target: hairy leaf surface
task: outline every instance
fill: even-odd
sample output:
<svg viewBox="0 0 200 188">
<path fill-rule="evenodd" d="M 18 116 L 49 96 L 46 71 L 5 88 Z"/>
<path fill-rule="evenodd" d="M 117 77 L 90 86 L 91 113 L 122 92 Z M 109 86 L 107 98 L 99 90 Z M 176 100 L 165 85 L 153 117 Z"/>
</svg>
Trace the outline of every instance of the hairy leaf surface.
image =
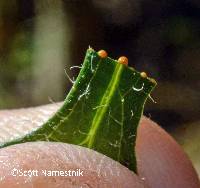
<svg viewBox="0 0 200 188">
<path fill-rule="evenodd" d="M 136 166 L 135 151 L 134 151 L 137 129 L 137 127 L 143 112 L 144 104 L 156 84 L 152 79 L 141 76 L 139 72 L 108 57 L 106 58 L 101 58 L 93 49 L 89 48 L 87 51 L 83 66 L 77 78 L 65 100 L 63 105 L 44 125 L 24 136 L 2 144 L 0 147 L 3 147 L 14 144 L 33 141 L 52 141 L 70 143 L 90 148 L 106 155 L 126 166 L 131 170 L 136 171 Z"/>
</svg>

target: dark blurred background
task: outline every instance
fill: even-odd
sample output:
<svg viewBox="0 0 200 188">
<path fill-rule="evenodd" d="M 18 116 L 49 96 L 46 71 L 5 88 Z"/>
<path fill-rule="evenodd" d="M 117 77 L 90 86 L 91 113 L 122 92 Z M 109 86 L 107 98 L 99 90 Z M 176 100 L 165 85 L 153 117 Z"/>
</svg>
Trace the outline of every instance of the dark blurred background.
<svg viewBox="0 0 200 188">
<path fill-rule="evenodd" d="M 77 71 L 70 71 L 69 66 L 80 65 L 83 60 L 85 52 L 89 45 L 97 50 L 105 49 L 111 57 L 116 58 L 125 54 L 129 59 L 129 64 L 138 70 L 147 72 L 148 76 L 156 78 L 158 85 L 152 95 L 157 104 L 149 100 L 144 111 L 146 115 L 157 122 L 166 130 L 180 143 L 191 158 L 196 167 L 200 166 L 200 130 L 200 27 L 200 0 L 163 0 L 157 1 L 147 0 L 36 0 L 0 0 L 0 109 L 33 106 L 49 103 L 51 101 L 59 101 L 63 100 L 71 85 L 65 74 L 64 68 L 72 78 L 77 76 Z"/>
</svg>

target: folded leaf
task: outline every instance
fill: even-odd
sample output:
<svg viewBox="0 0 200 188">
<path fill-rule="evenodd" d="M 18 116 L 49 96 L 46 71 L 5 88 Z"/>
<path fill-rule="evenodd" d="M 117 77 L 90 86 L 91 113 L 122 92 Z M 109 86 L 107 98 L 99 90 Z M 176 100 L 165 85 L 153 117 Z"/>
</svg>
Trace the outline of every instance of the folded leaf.
<svg viewBox="0 0 200 188">
<path fill-rule="evenodd" d="M 33 141 L 52 141 L 70 143 L 90 148 L 106 155 L 126 166 L 131 170 L 136 171 L 135 144 L 137 129 L 137 127 L 143 112 L 144 104 L 150 93 L 157 83 L 154 80 L 146 77 L 144 73 L 142 74 L 127 66 L 119 63 L 119 62 L 108 57 L 104 58 L 100 57 L 93 49 L 89 48 L 87 51 L 83 66 L 75 82 L 66 98 L 62 107 L 42 126 L 28 134 L 21 137 L 2 144 L 0 147 L 3 147 L 14 144 Z"/>
</svg>

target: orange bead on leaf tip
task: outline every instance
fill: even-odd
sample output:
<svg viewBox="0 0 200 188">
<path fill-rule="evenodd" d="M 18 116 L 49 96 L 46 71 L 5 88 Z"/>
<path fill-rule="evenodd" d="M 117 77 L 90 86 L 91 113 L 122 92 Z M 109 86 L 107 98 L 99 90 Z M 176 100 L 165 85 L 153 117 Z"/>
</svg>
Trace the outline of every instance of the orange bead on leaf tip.
<svg viewBox="0 0 200 188">
<path fill-rule="evenodd" d="M 106 58 L 108 55 L 106 51 L 104 50 L 100 50 L 99 52 L 98 50 L 98 55 L 102 58 Z"/>
<path fill-rule="evenodd" d="M 142 72 L 140 73 L 141 77 L 146 78 L 147 78 L 147 74 L 144 72 Z"/>
<path fill-rule="evenodd" d="M 124 56 L 121 56 L 118 60 L 119 63 L 121 64 L 128 65 L 128 58 Z"/>
</svg>

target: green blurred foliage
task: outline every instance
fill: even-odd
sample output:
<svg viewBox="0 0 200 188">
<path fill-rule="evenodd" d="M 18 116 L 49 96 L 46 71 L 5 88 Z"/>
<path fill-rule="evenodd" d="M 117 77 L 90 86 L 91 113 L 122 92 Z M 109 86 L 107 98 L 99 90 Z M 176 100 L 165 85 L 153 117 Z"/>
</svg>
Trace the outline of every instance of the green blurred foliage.
<svg viewBox="0 0 200 188">
<path fill-rule="evenodd" d="M 0 6 L 0 108 L 14 108 L 49 103 L 49 97 L 56 101 L 62 100 L 71 86 L 64 73 L 65 68 L 68 73 L 71 77 L 76 76 L 78 71 L 70 71 L 69 67 L 73 65 L 80 65 L 82 61 L 85 51 L 89 44 L 97 50 L 102 48 L 107 50 L 110 56 L 117 58 L 122 55 L 128 56 L 130 65 L 141 71 L 146 71 L 151 77 L 155 77 L 159 84 L 153 96 L 157 103 L 156 105 L 149 101 L 145 114 L 149 115 L 169 131 L 173 131 L 173 129 L 186 123 L 198 120 L 200 113 L 198 107 L 200 104 L 199 96 L 200 84 L 199 78 L 200 66 L 199 62 L 200 60 L 200 3 L 192 0 L 183 1 L 179 0 L 161 1 L 157 2 L 153 1 L 138 1 L 118 0 L 101 1 L 89 0 L 83 1 L 79 0 L 75 1 L 65 0 L 64 1 L 46 0 L 39 1 L 35 0 L 29 0 L 11 1 L 1 0 Z"/>
</svg>

